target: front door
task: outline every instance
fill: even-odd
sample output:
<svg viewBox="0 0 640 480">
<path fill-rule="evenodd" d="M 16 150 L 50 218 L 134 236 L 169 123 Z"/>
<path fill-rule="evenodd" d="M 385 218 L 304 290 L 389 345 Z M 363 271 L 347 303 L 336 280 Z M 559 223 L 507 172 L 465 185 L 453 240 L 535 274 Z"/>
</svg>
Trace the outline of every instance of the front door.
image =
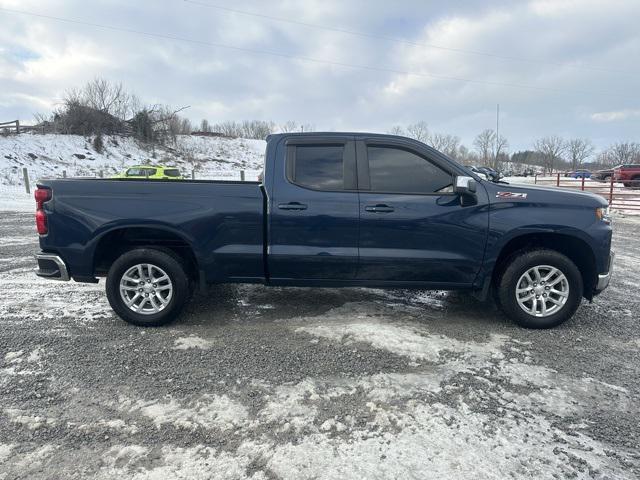
<svg viewBox="0 0 640 480">
<path fill-rule="evenodd" d="M 361 141 L 358 145 L 358 163 L 360 182 L 360 209 L 359 260 L 358 279 L 397 282 L 422 282 L 445 287 L 471 285 L 482 264 L 488 228 L 488 213 L 486 193 L 479 185 L 477 204 L 462 207 L 459 195 L 453 192 L 454 172 L 447 163 L 426 151 L 418 151 L 393 142 Z"/>
<path fill-rule="evenodd" d="M 277 158 L 285 157 L 285 162 L 276 161 L 272 193 L 269 203 L 269 232 L 268 271 L 272 283 L 294 283 L 303 284 L 305 280 L 351 280 L 355 278 L 358 262 L 358 193 L 356 189 L 355 158 L 355 145 L 352 137 L 331 137 L 325 138 L 296 136 L 277 148 Z"/>
</svg>

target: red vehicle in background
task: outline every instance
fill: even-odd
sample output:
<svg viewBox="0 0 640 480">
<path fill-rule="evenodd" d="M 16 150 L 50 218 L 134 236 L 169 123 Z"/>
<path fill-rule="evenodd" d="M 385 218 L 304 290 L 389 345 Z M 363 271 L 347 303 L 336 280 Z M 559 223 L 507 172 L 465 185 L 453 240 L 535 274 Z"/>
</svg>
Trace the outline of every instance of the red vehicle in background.
<svg viewBox="0 0 640 480">
<path fill-rule="evenodd" d="M 624 164 L 614 168 L 614 180 L 617 182 L 622 182 L 625 187 L 629 187 L 640 188 L 640 164 Z"/>
</svg>

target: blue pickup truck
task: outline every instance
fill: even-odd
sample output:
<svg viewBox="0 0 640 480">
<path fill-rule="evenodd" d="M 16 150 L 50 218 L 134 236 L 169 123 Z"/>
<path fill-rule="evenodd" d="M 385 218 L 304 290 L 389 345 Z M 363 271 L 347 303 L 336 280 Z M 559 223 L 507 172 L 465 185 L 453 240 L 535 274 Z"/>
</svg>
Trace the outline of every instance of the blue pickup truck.
<svg viewBox="0 0 640 480">
<path fill-rule="evenodd" d="M 38 181 L 36 219 L 41 250 L 37 257 L 39 277 L 97 283 L 99 277 L 106 277 L 106 293 L 113 310 L 126 321 L 140 326 L 164 325 L 177 317 L 193 291 L 218 283 L 258 283 L 273 286 L 408 288 L 450 290 L 465 289 L 482 301 L 493 297 L 510 318 L 526 328 L 549 328 L 573 316 L 583 297 L 590 300 L 607 287 L 612 270 L 611 229 L 606 200 L 588 193 L 486 181 L 441 153 L 417 141 L 398 136 L 357 133 L 289 133 L 268 136 L 262 182 L 206 181 L 154 181 L 119 179 L 55 179 Z"/>
</svg>

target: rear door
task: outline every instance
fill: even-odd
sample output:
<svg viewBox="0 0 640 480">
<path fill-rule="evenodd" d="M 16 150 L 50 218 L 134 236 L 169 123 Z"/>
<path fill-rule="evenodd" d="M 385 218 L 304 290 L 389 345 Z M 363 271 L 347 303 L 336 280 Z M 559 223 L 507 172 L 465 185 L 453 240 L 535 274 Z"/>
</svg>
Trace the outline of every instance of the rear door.
<svg viewBox="0 0 640 480">
<path fill-rule="evenodd" d="M 454 168 L 433 150 L 397 140 L 382 137 L 358 141 L 358 169 L 360 192 L 359 270 L 356 278 L 363 280 L 398 282 L 421 282 L 441 286 L 471 285 L 482 263 L 488 228 L 488 207 L 486 193 L 479 184 L 476 205 L 462 206 L 460 196 L 453 192 Z"/>
<path fill-rule="evenodd" d="M 355 278 L 358 262 L 358 225 L 359 207 L 356 177 L 355 145 L 353 136 L 326 136 L 309 135 L 291 137 L 282 141 L 277 147 L 273 184 L 269 204 L 269 226 L 268 271 L 272 283 L 302 283 L 306 280 L 351 280 Z"/>
</svg>

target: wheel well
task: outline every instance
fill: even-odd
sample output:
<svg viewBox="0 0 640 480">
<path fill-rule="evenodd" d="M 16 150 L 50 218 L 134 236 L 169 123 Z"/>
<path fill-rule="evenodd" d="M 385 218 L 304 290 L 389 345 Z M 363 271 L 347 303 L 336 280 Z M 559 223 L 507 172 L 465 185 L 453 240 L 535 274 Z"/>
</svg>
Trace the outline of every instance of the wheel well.
<svg viewBox="0 0 640 480">
<path fill-rule="evenodd" d="M 579 238 L 568 235 L 549 233 L 536 233 L 523 235 L 510 240 L 502 249 L 494 267 L 492 279 L 494 285 L 508 264 L 509 259 L 518 252 L 543 248 L 556 251 L 566 256 L 575 263 L 582 275 L 583 283 L 583 295 L 588 299 L 592 299 L 596 278 L 596 267 L 595 256 L 587 243 Z"/>
<path fill-rule="evenodd" d="M 94 271 L 96 276 L 102 276 L 106 275 L 113 262 L 125 252 L 137 247 L 148 247 L 160 249 L 180 258 L 183 262 L 188 276 L 194 280 L 198 281 L 198 264 L 194 253 L 190 245 L 181 237 L 167 230 L 143 227 L 131 227 L 114 230 L 104 235 L 99 241 L 94 252 Z"/>
</svg>

